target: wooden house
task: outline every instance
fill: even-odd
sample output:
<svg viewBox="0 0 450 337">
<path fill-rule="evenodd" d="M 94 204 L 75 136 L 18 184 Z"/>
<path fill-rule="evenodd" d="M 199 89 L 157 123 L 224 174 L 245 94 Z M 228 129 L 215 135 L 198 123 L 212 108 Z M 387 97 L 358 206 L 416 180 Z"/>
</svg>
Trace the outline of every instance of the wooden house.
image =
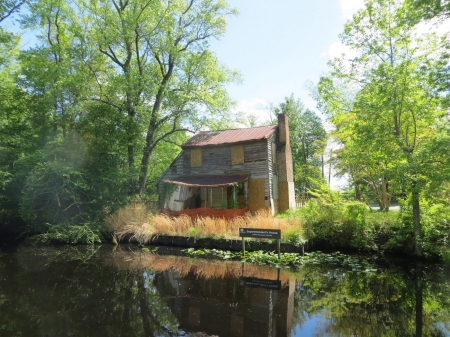
<svg viewBox="0 0 450 337">
<path fill-rule="evenodd" d="M 160 178 L 157 183 L 158 192 L 163 213 L 175 216 L 182 214 L 193 216 L 218 216 L 227 218 L 242 215 L 249 211 L 253 212 L 263 209 L 270 209 L 273 215 L 295 207 L 295 199 L 292 158 L 289 139 L 288 117 L 281 113 L 278 117 L 278 124 L 262 127 L 216 131 L 201 131 L 182 145 L 182 151 Z"/>
</svg>

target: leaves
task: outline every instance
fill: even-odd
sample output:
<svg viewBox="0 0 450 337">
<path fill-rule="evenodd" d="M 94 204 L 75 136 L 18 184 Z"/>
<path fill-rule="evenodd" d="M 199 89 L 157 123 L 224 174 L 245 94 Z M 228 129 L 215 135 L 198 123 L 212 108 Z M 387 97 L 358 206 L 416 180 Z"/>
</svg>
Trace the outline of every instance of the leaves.
<svg viewBox="0 0 450 337">
<path fill-rule="evenodd" d="M 426 150 L 438 139 L 448 134 L 448 130 L 442 130 L 439 126 L 446 122 L 445 101 L 441 87 L 434 79 L 448 66 L 440 60 L 446 52 L 446 43 L 432 34 L 424 37 L 418 37 L 409 23 L 409 13 L 401 0 L 370 0 L 346 25 L 341 37 L 343 43 L 354 50 L 359 56 L 348 59 L 342 58 L 331 63 L 333 70 L 328 78 L 322 78 L 319 87 L 321 105 L 329 115 L 337 130 L 333 135 L 344 145 L 339 151 L 340 168 L 351 175 L 355 183 L 365 182 L 371 186 L 382 210 L 388 207 L 393 190 L 399 193 L 410 193 L 414 216 L 414 235 L 420 241 L 421 234 L 419 194 L 438 177 L 443 163 L 447 161 L 448 153 L 435 148 L 436 152 L 432 153 Z M 421 255 L 420 248 L 417 241 L 416 254 Z M 348 91 L 353 91 L 354 95 L 345 95 Z"/>
<path fill-rule="evenodd" d="M 279 258 L 277 253 L 273 252 L 258 251 L 248 252 L 233 252 L 214 249 L 198 249 L 190 248 L 183 251 L 192 256 L 212 256 L 224 259 L 238 259 L 243 262 L 261 265 L 271 265 L 277 267 L 299 267 L 305 265 L 336 265 L 350 267 L 351 271 L 356 272 L 373 273 L 377 272 L 377 268 L 364 259 L 353 256 L 342 254 L 338 252 L 330 254 L 326 254 L 319 251 L 305 254 L 304 256 L 296 253 L 280 253 Z"/>
</svg>

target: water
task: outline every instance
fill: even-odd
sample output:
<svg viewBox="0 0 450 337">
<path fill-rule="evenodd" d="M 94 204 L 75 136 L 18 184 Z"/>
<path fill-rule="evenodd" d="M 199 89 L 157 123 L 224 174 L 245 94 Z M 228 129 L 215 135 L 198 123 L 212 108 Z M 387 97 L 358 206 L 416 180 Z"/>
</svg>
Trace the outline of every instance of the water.
<svg viewBox="0 0 450 337">
<path fill-rule="evenodd" d="M 115 249 L 111 246 L 67 247 L 52 248 L 22 247 L 0 251 L 0 336 L 190 336 L 195 337 L 220 336 L 450 336 L 450 271 L 439 265 L 385 261 L 372 265 L 376 272 L 367 273 L 336 265 L 306 265 L 297 270 L 253 266 L 248 264 L 182 257 L 177 250 L 145 252 L 134 246 L 123 246 Z"/>
</svg>

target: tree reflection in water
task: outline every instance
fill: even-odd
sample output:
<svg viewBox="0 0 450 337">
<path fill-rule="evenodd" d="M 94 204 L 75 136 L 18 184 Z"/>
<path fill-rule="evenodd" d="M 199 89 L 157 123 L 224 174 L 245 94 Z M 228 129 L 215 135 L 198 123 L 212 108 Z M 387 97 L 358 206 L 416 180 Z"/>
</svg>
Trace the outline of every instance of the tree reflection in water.
<svg viewBox="0 0 450 337">
<path fill-rule="evenodd" d="M 347 268 L 331 265 L 305 265 L 297 271 L 282 270 L 279 276 L 276 269 L 246 265 L 244 275 L 264 279 L 281 279 L 281 291 L 244 286 L 240 281 L 242 266 L 240 262 L 223 262 L 144 252 L 132 246 L 113 251 L 109 245 L 95 248 L 83 247 L 39 248 L 21 247 L 12 252 L 0 252 L 0 336 L 259 336 L 263 335 L 284 336 L 450 336 L 450 273 L 439 265 L 431 266 L 421 263 L 414 264 L 386 262 L 374 266 L 376 273 L 354 272 Z"/>
<path fill-rule="evenodd" d="M 320 336 L 450 336 L 450 281 L 443 269 L 436 266 L 432 268 L 419 264 L 400 267 L 398 265 L 390 264 L 378 267 L 378 273 L 356 273 L 343 269 L 337 268 L 330 271 L 329 266 L 306 266 L 302 269 L 303 279 L 297 284 L 295 314 L 298 332 L 302 331 L 301 327 L 308 318 L 320 313 L 321 321 L 317 325 L 315 334 Z"/>
<path fill-rule="evenodd" d="M 153 273 L 135 269 L 122 269 L 110 264 L 105 264 L 104 254 L 98 253 L 99 248 L 79 247 L 63 247 L 58 249 L 46 248 L 20 248 L 13 254 L 3 254 L 4 259 L 0 259 L 0 297 L 4 300 L 0 307 L 0 336 L 170 336 L 177 334 L 177 321 L 154 286 Z"/>
</svg>

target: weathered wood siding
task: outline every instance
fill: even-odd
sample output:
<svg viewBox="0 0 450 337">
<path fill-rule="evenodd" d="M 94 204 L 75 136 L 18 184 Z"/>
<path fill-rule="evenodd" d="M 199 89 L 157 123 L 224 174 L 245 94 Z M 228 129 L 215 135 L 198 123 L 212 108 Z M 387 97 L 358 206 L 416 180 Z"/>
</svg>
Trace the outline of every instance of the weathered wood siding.
<svg viewBox="0 0 450 337">
<path fill-rule="evenodd" d="M 160 205 L 162 207 L 165 200 L 163 200 L 164 194 L 164 186 L 163 181 L 167 179 L 173 179 L 181 175 L 184 175 L 183 164 L 183 150 L 175 159 L 165 172 L 163 174 L 160 179 L 158 185 L 157 183 L 157 188 Z"/>
<path fill-rule="evenodd" d="M 231 150 L 231 146 L 202 147 L 202 167 L 190 167 L 190 151 L 183 151 L 183 170 L 185 175 L 212 174 L 229 174 L 241 172 L 251 173 L 252 177 L 264 178 L 268 178 L 267 161 L 267 146 L 265 141 L 263 142 L 244 143 L 244 163 L 242 164 L 232 165 Z"/>
<path fill-rule="evenodd" d="M 264 193 L 265 207 L 270 206 L 273 193 L 272 188 L 271 179 L 273 174 L 272 147 L 275 138 L 273 134 L 269 139 L 263 141 L 247 143 L 243 143 L 244 153 L 244 160 L 243 164 L 232 165 L 232 145 L 203 147 L 197 148 L 202 150 L 201 156 L 202 160 L 201 167 L 191 167 L 191 153 L 190 149 L 184 149 L 162 176 L 158 185 L 158 191 L 161 198 L 163 194 L 163 186 L 162 182 L 167 179 L 172 179 L 184 175 L 214 175 L 240 173 L 245 173 L 250 174 L 250 179 L 265 179 Z"/>
</svg>

